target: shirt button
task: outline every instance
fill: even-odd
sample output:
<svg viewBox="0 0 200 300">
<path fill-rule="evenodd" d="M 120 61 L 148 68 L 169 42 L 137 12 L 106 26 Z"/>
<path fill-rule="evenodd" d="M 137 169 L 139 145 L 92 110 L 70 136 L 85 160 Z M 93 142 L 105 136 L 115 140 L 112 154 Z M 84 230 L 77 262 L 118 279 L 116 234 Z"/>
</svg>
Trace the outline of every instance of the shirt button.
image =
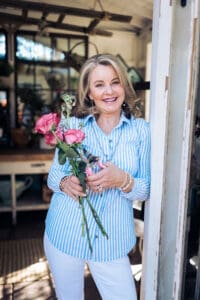
<svg viewBox="0 0 200 300">
<path fill-rule="evenodd" d="M 95 235 L 95 239 L 99 238 L 98 237 L 98 235 Z"/>
</svg>

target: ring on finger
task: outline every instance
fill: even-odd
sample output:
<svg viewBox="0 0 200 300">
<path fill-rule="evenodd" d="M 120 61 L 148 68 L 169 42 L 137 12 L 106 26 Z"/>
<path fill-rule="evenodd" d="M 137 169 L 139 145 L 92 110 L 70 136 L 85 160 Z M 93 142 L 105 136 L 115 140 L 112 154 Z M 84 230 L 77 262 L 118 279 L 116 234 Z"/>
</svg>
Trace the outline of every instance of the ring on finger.
<svg viewBox="0 0 200 300">
<path fill-rule="evenodd" d="M 99 193 L 100 191 L 100 193 L 103 192 L 103 188 L 102 185 L 99 184 L 97 187 Z"/>
</svg>

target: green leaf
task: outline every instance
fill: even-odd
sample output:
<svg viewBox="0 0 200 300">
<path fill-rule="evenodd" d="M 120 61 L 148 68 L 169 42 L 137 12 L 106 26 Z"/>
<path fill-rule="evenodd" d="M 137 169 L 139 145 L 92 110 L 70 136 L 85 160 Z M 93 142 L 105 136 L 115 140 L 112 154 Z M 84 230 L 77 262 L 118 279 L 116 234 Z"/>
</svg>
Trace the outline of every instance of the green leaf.
<svg viewBox="0 0 200 300">
<path fill-rule="evenodd" d="M 77 151 L 72 147 L 69 145 L 62 143 L 61 142 L 58 146 L 58 148 L 62 150 L 62 153 L 63 151 L 66 155 L 66 157 L 71 158 L 77 158 L 79 156 Z"/>
<path fill-rule="evenodd" d="M 59 148 L 58 156 L 58 160 L 61 165 L 63 165 L 66 161 L 67 156 L 65 152 L 64 152 L 60 149 Z"/>
</svg>

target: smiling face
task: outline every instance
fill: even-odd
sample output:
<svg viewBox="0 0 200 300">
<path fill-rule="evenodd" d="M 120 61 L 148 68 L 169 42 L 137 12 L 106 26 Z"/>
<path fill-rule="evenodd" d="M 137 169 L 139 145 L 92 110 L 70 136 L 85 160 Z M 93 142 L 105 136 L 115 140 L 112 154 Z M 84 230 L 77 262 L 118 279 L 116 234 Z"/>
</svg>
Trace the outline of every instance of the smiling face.
<svg viewBox="0 0 200 300">
<path fill-rule="evenodd" d="M 99 64 L 91 71 L 90 76 L 89 95 L 90 99 L 94 101 L 96 107 L 100 113 L 111 114 L 120 114 L 121 110 L 121 107 L 125 97 L 125 92 L 123 87 L 120 81 L 120 79 L 113 67 L 109 65 L 103 65 Z"/>
</svg>

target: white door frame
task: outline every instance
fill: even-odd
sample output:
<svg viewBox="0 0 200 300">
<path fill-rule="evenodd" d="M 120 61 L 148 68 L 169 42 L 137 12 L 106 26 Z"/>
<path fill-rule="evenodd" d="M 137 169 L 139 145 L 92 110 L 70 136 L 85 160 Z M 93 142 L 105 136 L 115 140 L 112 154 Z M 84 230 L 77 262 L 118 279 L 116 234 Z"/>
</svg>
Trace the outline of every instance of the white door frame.
<svg viewBox="0 0 200 300">
<path fill-rule="evenodd" d="M 151 196 L 145 207 L 145 229 L 143 259 L 143 270 L 141 292 L 141 300 L 163 300 L 180 299 L 184 248 L 185 231 L 188 196 L 188 187 L 191 152 L 191 145 L 193 125 L 193 117 L 197 84 L 199 53 L 199 32 L 200 0 L 189 0 L 184 8 L 179 1 L 155 0 L 154 5 L 152 48 L 151 85 L 150 106 L 150 118 L 152 142 L 152 150 L 151 163 L 152 177 Z"/>
</svg>

